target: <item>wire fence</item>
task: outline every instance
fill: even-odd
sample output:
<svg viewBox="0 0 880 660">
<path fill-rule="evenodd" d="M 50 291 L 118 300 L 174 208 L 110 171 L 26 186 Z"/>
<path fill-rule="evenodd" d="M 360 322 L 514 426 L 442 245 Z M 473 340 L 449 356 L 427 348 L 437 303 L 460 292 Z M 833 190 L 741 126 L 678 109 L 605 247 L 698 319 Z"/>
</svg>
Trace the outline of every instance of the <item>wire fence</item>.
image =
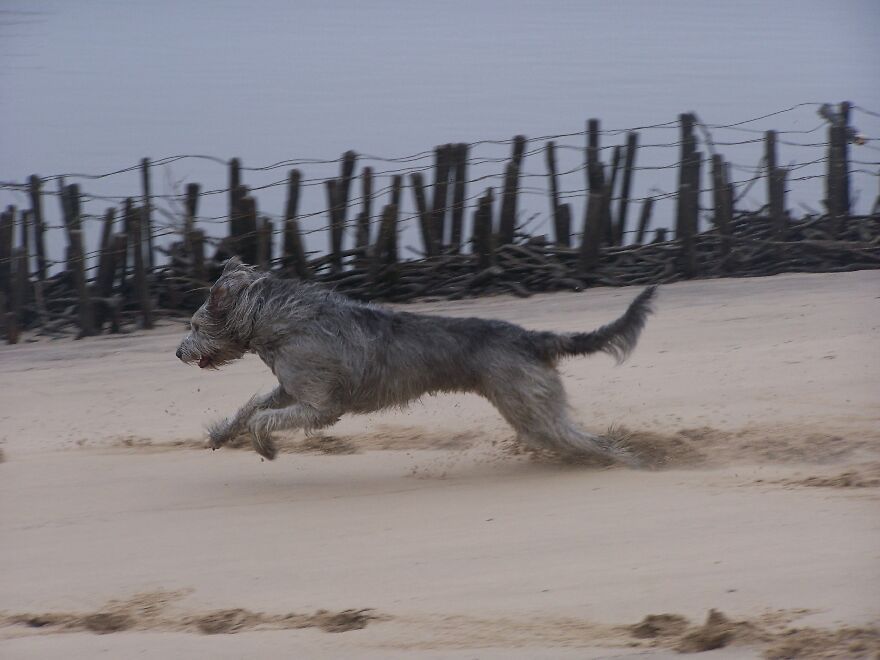
<svg viewBox="0 0 880 660">
<path fill-rule="evenodd" d="M 96 173 L 72 171 L 0 183 L 0 198 L 6 208 L 0 228 L 0 294 L 12 301 L 15 259 L 23 249 L 26 275 L 44 278 L 71 272 L 77 259 L 87 283 L 100 270 L 113 234 L 131 235 L 133 211 L 148 270 L 171 265 L 176 255 L 192 260 L 189 234 L 195 230 L 214 253 L 203 257 L 210 263 L 250 245 L 250 255 L 268 266 L 291 263 L 291 244 L 300 244 L 300 259 L 311 259 L 333 271 L 356 267 L 363 256 L 391 245 L 397 262 L 401 246 L 411 260 L 479 252 L 482 233 L 494 238 L 494 246 L 537 237 L 564 248 L 595 242 L 603 249 L 645 242 L 649 229 L 657 230 L 656 241 L 673 229 L 677 240 L 720 226 L 722 205 L 727 205 L 731 222 L 736 213 L 782 217 L 787 225 L 797 221 L 796 204 L 802 218 L 855 216 L 859 205 L 877 214 L 880 196 L 872 204 L 880 179 L 880 138 L 880 113 L 856 105 L 807 102 L 728 124 L 705 123 L 693 112 L 669 121 L 623 128 L 603 128 L 593 119 L 581 131 L 561 132 L 529 138 L 483 139 L 396 156 L 348 152 L 336 158 L 294 158 L 257 166 L 205 154 L 177 154 Z M 807 127 L 769 131 L 758 124 L 797 113 L 814 117 Z M 198 169 L 214 181 L 222 175 L 226 185 L 199 188 L 173 174 L 180 167 Z M 590 215 L 600 216 L 598 234 L 590 235 Z M 590 211 L 594 196 L 602 209 Z M 393 236 L 381 234 L 389 221 Z M 133 260 L 123 264 L 122 281 Z M 782 166 L 780 152 L 791 158 Z"/>
</svg>

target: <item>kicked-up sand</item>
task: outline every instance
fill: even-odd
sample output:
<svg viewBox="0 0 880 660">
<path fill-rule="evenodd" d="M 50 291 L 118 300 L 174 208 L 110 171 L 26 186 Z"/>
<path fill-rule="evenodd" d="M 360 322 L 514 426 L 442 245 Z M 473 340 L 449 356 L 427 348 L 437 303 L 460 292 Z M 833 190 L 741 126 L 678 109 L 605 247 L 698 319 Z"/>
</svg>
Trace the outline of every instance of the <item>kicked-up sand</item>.
<svg viewBox="0 0 880 660">
<path fill-rule="evenodd" d="M 575 417 L 590 431 L 613 433 L 627 442 L 646 467 L 640 470 L 565 464 L 519 451 L 510 430 L 488 403 L 474 396 L 429 396 L 406 411 L 347 418 L 321 435 L 281 434 L 278 460 L 264 462 L 244 444 L 214 452 L 203 448 L 203 425 L 274 385 L 270 371 L 253 355 L 216 373 L 182 365 L 173 355 L 184 325 L 172 321 L 159 331 L 73 341 L 43 341 L 0 349 L 0 657 L 7 658 L 640 658 L 662 658 L 700 652 L 711 658 L 875 658 L 880 643 L 880 271 L 678 283 L 661 287 L 656 309 L 632 358 L 620 367 L 605 355 L 570 359 L 561 365 Z M 509 319 L 534 329 L 589 330 L 620 315 L 637 288 L 411 305 L 408 310 Z"/>
</svg>

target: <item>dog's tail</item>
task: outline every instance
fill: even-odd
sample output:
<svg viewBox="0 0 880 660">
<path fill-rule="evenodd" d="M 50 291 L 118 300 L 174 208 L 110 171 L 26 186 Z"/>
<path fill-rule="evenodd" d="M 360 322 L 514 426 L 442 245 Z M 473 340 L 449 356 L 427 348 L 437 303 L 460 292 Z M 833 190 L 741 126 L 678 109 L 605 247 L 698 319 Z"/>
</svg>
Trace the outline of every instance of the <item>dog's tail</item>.
<svg viewBox="0 0 880 660">
<path fill-rule="evenodd" d="M 549 332 L 537 332 L 533 334 L 534 345 L 544 359 L 554 360 L 563 356 L 586 355 L 601 351 L 612 355 L 619 363 L 623 362 L 634 348 L 648 316 L 652 311 L 651 303 L 655 295 L 656 287 L 650 286 L 640 293 L 632 302 L 625 313 L 616 320 L 592 332 L 582 333 L 560 334 Z"/>
</svg>

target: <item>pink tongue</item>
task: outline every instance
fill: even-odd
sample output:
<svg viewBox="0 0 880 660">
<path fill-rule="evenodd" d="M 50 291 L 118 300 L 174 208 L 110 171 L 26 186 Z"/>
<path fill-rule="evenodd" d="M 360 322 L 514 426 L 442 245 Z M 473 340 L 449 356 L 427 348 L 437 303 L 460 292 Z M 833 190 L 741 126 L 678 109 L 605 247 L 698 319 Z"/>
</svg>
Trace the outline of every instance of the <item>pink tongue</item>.
<svg viewBox="0 0 880 660">
<path fill-rule="evenodd" d="M 206 357 L 207 356 L 202 356 L 199 361 L 198 365 L 200 368 L 204 368 L 210 364 L 210 358 Z"/>
</svg>

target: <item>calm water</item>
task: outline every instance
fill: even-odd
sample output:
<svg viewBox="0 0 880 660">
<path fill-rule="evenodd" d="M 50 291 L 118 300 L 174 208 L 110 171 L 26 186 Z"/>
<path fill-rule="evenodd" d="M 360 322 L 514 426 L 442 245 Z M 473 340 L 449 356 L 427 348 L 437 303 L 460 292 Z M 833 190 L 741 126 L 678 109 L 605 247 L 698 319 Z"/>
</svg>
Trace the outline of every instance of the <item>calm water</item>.
<svg viewBox="0 0 880 660">
<path fill-rule="evenodd" d="M 225 159 L 235 155 L 254 168 L 291 159 L 333 159 L 347 149 L 379 156 L 411 155 L 441 143 L 578 132 L 588 117 L 600 117 L 603 128 L 623 128 L 668 122 L 691 109 L 706 123 L 725 125 L 805 102 L 847 100 L 880 112 L 880 1 L 742 1 L 734 2 L 634 0 L 630 2 L 449 1 L 445 2 L 287 0 L 195 2 L 103 0 L 0 2 L 0 142 L 0 180 L 19 181 L 31 174 L 100 173 L 175 154 L 209 154 Z M 155 170 L 154 191 L 171 195 L 187 181 L 199 181 L 207 190 L 227 185 L 224 166 L 206 161 L 182 160 Z M 880 140 L 852 149 L 859 168 L 871 172 L 855 177 L 858 209 L 867 209 L 877 194 Z M 811 106 L 743 126 L 743 128 L 809 131 L 822 123 Z M 78 180 L 87 193 L 130 196 L 140 191 L 137 172 L 95 180 Z M 524 214 L 540 213 L 534 225 L 547 232 L 544 181 L 539 176 L 525 179 Z M 734 178 L 746 181 L 761 155 L 761 144 L 718 147 L 738 165 Z M 674 189 L 673 170 L 642 170 L 635 175 L 635 196 Z M 790 184 L 791 206 L 820 208 L 821 179 L 809 178 Z M 660 166 L 677 161 L 676 148 L 652 147 L 639 151 L 639 166 Z M 582 137 L 561 138 L 560 170 L 579 166 Z M 800 163 L 822 157 L 822 149 L 781 145 L 780 163 Z M 261 211 L 274 215 L 283 212 L 283 186 L 258 192 Z M 284 180 L 287 168 L 245 173 L 252 188 Z M 324 209 L 324 188 L 318 183 L 303 192 L 302 212 Z M 678 139 L 675 126 L 642 131 L 641 143 L 662 144 Z M 199 215 L 217 218 L 225 213 L 225 195 L 205 196 Z M 880 119 L 855 112 L 854 122 L 870 138 L 880 137 Z M 509 146 L 484 144 L 473 153 L 489 160 L 507 158 Z M 723 142 L 761 137 L 741 130 L 717 130 L 713 138 Z M 317 179 L 335 173 L 336 167 L 303 165 L 304 177 Z M 797 143 L 823 142 L 825 130 L 784 136 Z M 527 173 L 544 174 L 542 153 L 526 158 Z M 27 206 L 23 195 L 0 190 L 0 203 Z M 582 190 L 582 173 L 565 176 L 564 190 Z M 673 205 L 658 204 L 655 223 L 668 224 Z M 322 250 L 328 241 L 322 232 L 308 235 L 308 247 Z M 475 174 L 501 173 L 504 163 L 490 162 L 473 170 Z M 766 188 L 759 182 L 745 200 L 759 206 Z M 793 177 L 821 175 L 823 165 L 801 167 Z M 86 204 L 87 213 L 100 214 L 108 204 L 97 199 Z M 325 217 L 306 218 L 305 229 L 324 227 Z M 368 162 L 379 172 L 398 168 L 394 163 Z M 584 199 L 574 196 L 575 216 L 582 217 Z M 55 231 L 54 253 L 60 257 L 61 231 Z M 623 142 L 623 136 L 605 136 L 603 144 Z M 416 233 L 408 228 L 404 241 L 416 242 Z M 57 201 L 47 202 L 55 222 Z M 491 178 L 479 185 L 499 185 Z"/>
</svg>

